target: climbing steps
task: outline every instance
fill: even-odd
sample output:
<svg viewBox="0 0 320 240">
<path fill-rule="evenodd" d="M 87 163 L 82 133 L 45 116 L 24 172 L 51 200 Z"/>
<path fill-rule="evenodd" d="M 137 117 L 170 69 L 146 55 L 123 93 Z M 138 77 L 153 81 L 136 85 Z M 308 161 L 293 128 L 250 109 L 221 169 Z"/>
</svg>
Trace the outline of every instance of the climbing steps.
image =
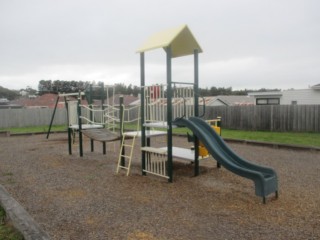
<svg viewBox="0 0 320 240">
<path fill-rule="evenodd" d="M 124 133 L 122 137 L 119 155 L 117 167 L 117 171 L 115 172 L 119 173 L 120 169 L 123 169 L 127 171 L 126 174 L 128 176 L 130 172 L 131 165 L 133 152 L 135 143 L 136 135 L 135 135 L 131 137 L 131 141 L 130 143 L 126 143 L 125 139 L 129 137 Z M 127 154 L 125 153 L 128 152 Z"/>
<path fill-rule="evenodd" d="M 135 142 L 136 138 L 139 133 L 140 119 L 140 106 L 136 106 L 128 109 L 126 109 L 123 107 L 121 115 L 122 122 L 121 131 L 121 141 L 119 154 L 116 172 L 118 174 L 121 169 L 126 170 L 126 175 L 128 176 L 130 172 L 131 165 L 134 147 L 135 147 Z M 136 124 L 136 131 L 127 132 L 123 129 L 126 123 L 132 123 Z M 138 108 L 138 113 L 136 117 L 130 118 L 131 114 L 130 115 L 130 111 L 135 110 Z M 125 116 L 127 116 L 127 119 L 125 119 Z M 127 142 L 130 141 L 129 143 Z"/>
</svg>

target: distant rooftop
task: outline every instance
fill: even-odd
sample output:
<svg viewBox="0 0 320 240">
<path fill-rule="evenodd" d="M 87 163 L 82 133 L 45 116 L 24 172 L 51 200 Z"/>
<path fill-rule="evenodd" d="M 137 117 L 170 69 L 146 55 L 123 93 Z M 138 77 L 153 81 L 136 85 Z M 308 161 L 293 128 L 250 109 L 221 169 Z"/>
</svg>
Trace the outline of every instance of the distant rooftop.
<svg viewBox="0 0 320 240">
<path fill-rule="evenodd" d="M 5 104 L 9 103 L 9 100 L 6 98 L 0 98 L 0 104 Z"/>
<path fill-rule="evenodd" d="M 316 90 L 320 90 L 320 84 L 318 84 L 311 87 L 311 88 Z"/>
</svg>

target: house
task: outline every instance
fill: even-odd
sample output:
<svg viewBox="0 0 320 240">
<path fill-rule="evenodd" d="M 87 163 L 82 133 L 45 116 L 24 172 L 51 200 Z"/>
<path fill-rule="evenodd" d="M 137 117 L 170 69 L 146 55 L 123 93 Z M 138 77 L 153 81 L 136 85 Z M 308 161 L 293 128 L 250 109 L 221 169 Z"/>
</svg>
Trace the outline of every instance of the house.
<svg viewBox="0 0 320 240">
<path fill-rule="evenodd" d="M 135 104 L 131 104 L 137 101 L 138 99 L 139 101 L 139 97 L 136 97 L 132 95 L 115 94 L 114 97 L 110 97 L 106 102 L 110 105 L 119 106 L 120 104 L 120 96 L 124 97 L 123 98 L 124 104 L 126 106 L 133 105 Z"/>
<path fill-rule="evenodd" d="M 205 97 L 207 107 L 208 106 L 243 106 L 254 105 L 254 99 L 249 97 L 250 96 L 232 95 L 218 95 L 220 96 L 210 97 Z M 199 103 L 201 105 L 202 105 L 200 101 Z"/>
<path fill-rule="evenodd" d="M 6 98 L 0 98 L 0 105 L 5 105 L 9 103 L 9 100 Z"/>
<path fill-rule="evenodd" d="M 295 90 L 293 89 L 280 91 L 266 92 L 256 92 L 248 93 L 248 96 L 253 97 L 255 105 L 313 105 L 320 104 L 320 84 L 317 84 L 307 89 L 303 89 Z"/>
<path fill-rule="evenodd" d="M 22 106 L 25 108 L 54 108 L 56 103 L 57 98 L 57 94 L 53 94 L 49 93 L 50 94 L 43 94 L 45 95 L 38 96 L 35 98 L 28 98 L 24 97 L 14 101 L 14 103 Z M 58 104 L 57 108 L 62 108 L 65 106 L 64 103 L 63 98 Z"/>
<path fill-rule="evenodd" d="M 22 106 L 17 104 L 14 104 L 10 103 L 10 101 L 6 98 L 0 98 L 0 109 L 13 109 L 22 108 Z"/>
<path fill-rule="evenodd" d="M 56 107 L 56 104 L 58 96 L 59 95 L 51 93 L 47 93 L 40 96 L 31 97 L 23 97 L 19 99 L 12 101 L 13 104 L 21 106 L 24 108 L 65 108 L 65 98 L 62 96 L 59 97 L 57 105 Z M 66 100 L 77 100 L 77 97 L 73 96 L 68 96 L 67 95 Z M 88 105 L 88 104 L 87 100 L 83 98 L 80 102 L 84 105 Z"/>
<path fill-rule="evenodd" d="M 11 107 L 15 106 L 16 109 L 18 106 L 26 108 L 55 108 L 56 103 L 58 95 L 56 94 L 48 93 L 40 96 L 32 97 L 23 97 L 19 99 L 12 101 Z M 131 95 L 128 95 L 116 94 L 113 99 L 111 96 L 110 98 L 105 100 L 105 103 L 109 103 L 110 105 L 119 106 L 119 100 L 120 96 L 124 96 L 124 105 L 127 106 L 138 99 L 138 97 L 135 97 Z M 65 108 L 65 100 L 61 95 L 58 101 L 57 108 Z M 93 101 L 93 105 L 100 107 L 101 107 L 101 100 L 98 100 L 94 99 Z M 7 101 L 4 99 L 0 99 L 0 105 L 6 105 L 6 107 L 1 107 L 4 108 L 8 108 L 7 105 Z M 77 100 L 77 97 L 72 96 L 68 96 L 67 99 L 70 100 Z M 84 105 L 88 105 L 87 99 L 83 98 L 81 102 Z"/>
</svg>

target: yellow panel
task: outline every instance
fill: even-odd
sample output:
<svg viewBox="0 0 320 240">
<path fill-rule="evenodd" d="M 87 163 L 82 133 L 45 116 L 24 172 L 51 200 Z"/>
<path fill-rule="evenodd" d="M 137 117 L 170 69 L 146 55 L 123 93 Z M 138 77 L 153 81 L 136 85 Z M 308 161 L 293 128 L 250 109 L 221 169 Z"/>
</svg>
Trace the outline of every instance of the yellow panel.
<svg viewBox="0 0 320 240">
<path fill-rule="evenodd" d="M 161 48 L 169 46 L 171 42 L 179 33 L 185 26 L 184 24 L 184 26 L 177 28 L 170 29 L 165 31 L 159 32 L 149 37 L 145 43 L 136 51 L 138 52 L 143 52 L 148 51 L 154 49 Z"/>
<path fill-rule="evenodd" d="M 212 127 L 217 133 L 217 134 L 221 135 L 221 128 L 220 127 L 212 126 Z"/>
<path fill-rule="evenodd" d="M 184 25 L 179 27 L 160 32 L 151 36 L 136 52 L 143 52 L 159 48 L 165 48 L 171 45 L 172 57 L 178 57 L 193 54 L 196 48 L 199 52 L 203 52 L 201 48 L 192 34 L 187 25 Z"/>
<path fill-rule="evenodd" d="M 187 55 L 191 55 L 193 54 L 195 49 L 196 49 L 200 52 L 199 53 L 203 51 L 192 34 L 188 27 L 186 26 L 172 42 L 171 44 L 172 52 L 172 57 L 178 57 Z"/>
</svg>

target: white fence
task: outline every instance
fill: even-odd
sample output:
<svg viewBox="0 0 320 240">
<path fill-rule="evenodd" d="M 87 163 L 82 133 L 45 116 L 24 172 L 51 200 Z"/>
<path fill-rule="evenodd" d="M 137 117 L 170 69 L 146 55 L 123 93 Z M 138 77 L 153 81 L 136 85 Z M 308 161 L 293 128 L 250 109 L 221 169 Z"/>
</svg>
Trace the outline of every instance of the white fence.
<svg viewBox="0 0 320 240">
<path fill-rule="evenodd" d="M 52 115 L 54 109 L 42 108 L 38 109 L 0 109 L 0 128 L 22 127 L 33 126 L 49 126 Z M 54 118 L 53 125 L 67 125 L 67 118 L 66 109 L 65 108 L 61 109 L 56 109 L 55 117 Z"/>
</svg>

